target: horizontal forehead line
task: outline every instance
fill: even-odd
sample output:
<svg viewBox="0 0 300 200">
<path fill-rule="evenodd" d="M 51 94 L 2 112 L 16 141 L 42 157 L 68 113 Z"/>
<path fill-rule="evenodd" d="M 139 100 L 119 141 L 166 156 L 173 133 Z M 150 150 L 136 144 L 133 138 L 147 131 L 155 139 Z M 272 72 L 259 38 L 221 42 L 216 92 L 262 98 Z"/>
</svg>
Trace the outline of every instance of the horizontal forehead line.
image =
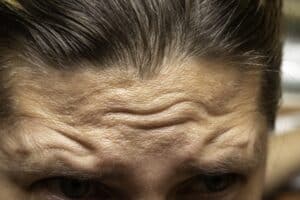
<svg viewBox="0 0 300 200">
<path fill-rule="evenodd" d="M 126 73 L 122 76 L 123 72 L 111 69 L 107 71 L 82 70 L 82 73 L 75 72 L 74 76 L 68 77 L 68 71 L 58 76 L 45 73 L 39 78 L 38 73 L 34 74 L 30 74 L 30 70 L 26 72 L 30 80 L 24 79 L 14 91 L 17 91 L 16 98 L 20 98 L 15 102 L 20 102 L 20 106 L 15 108 L 26 109 L 25 113 L 37 110 L 45 115 L 54 116 L 60 119 L 69 118 L 71 121 L 79 117 L 80 119 L 89 117 L 90 122 L 92 117 L 98 117 L 104 112 L 120 112 L 136 114 L 149 114 L 165 110 L 182 101 L 188 101 L 195 102 L 201 110 L 205 110 L 209 113 L 214 114 L 222 114 L 229 112 L 230 104 L 233 104 L 233 98 L 238 102 L 239 93 L 240 73 L 235 69 L 228 69 L 223 66 L 213 66 L 200 62 L 191 62 L 191 66 L 185 66 L 181 69 L 172 69 L 159 75 L 155 78 L 150 80 L 141 80 L 132 74 Z M 36 77 L 39 82 L 34 82 Z M 44 80 L 50 78 L 48 82 Z M 55 83 L 51 82 L 52 78 Z"/>
<path fill-rule="evenodd" d="M 228 114 L 230 110 L 220 109 L 220 106 L 213 106 L 193 97 L 183 92 L 166 92 L 160 95 L 156 95 L 151 99 L 145 99 L 143 100 L 139 99 L 135 101 L 135 99 L 130 100 L 131 94 L 126 94 L 123 91 L 124 95 L 120 96 L 113 93 L 107 95 L 103 97 L 102 96 L 93 98 L 93 95 L 76 98 L 72 97 L 70 102 L 65 99 L 65 104 L 59 104 L 60 100 L 56 103 L 52 102 L 53 98 L 45 102 L 53 103 L 59 106 L 54 109 L 52 114 L 55 114 L 59 119 L 66 120 L 70 117 L 71 120 L 79 121 L 83 118 L 83 121 L 89 121 L 98 120 L 105 116 L 118 116 L 125 115 L 129 117 L 146 117 L 150 119 L 149 117 L 162 116 L 176 119 L 179 117 L 183 117 L 190 113 L 190 119 L 201 119 L 210 116 L 216 116 Z M 24 111 L 25 116 L 32 111 L 29 110 Z M 54 99 L 55 102 L 58 99 Z"/>
</svg>

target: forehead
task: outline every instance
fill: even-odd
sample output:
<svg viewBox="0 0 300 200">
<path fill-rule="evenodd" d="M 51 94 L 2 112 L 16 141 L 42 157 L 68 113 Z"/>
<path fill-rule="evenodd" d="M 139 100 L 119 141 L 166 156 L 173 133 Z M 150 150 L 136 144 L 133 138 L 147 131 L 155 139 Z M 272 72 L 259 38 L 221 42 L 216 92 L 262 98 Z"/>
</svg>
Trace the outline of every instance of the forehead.
<svg viewBox="0 0 300 200">
<path fill-rule="evenodd" d="M 63 106 L 62 113 L 73 106 L 78 110 L 89 105 L 94 108 L 109 107 L 124 107 L 124 109 L 134 107 L 137 109 L 147 106 L 150 108 L 158 107 L 162 104 L 169 104 L 178 100 L 189 99 L 201 104 L 205 107 L 213 112 L 223 112 L 242 102 L 255 109 L 258 98 L 260 87 L 260 73 L 251 73 L 238 67 L 229 66 L 218 63 L 211 63 L 203 61 L 193 61 L 180 65 L 164 66 L 161 71 L 151 78 L 142 79 L 134 70 L 123 70 L 117 67 L 113 67 L 105 70 L 97 69 L 88 67 L 70 71 L 60 71 L 49 68 L 38 70 L 31 70 L 30 66 L 17 68 L 10 73 L 12 78 L 11 82 L 15 99 L 22 99 L 22 101 L 15 101 L 19 104 L 15 106 L 22 110 L 31 105 L 40 107 L 34 103 L 34 99 L 38 99 L 47 104 L 49 108 Z M 54 109 L 52 114 L 60 114 L 58 109 Z"/>
<path fill-rule="evenodd" d="M 217 143 L 216 147 L 205 151 L 215 151 L 216 148 L 224 150 L 223 146 L 230 147 L 234 146 L 239 147 L 254 144 L 261 133 L 260 125 L 263 121 L 259 111 L 257 101 L 260 88 L 260 78 L 258 74 L 248 73 L 235 67 L 195 60 L 181 65 L 165 66 L 157 75 L 143 80 L 132 70 L 122 70 L 116 67 L 105 70 L 88 68 L 71 71 L 63 71 L 48 69 L 37 71 L 30 70 L 30 66 L 17 68 L 14 72 L 12 81 L 13 87 L 14 102 L 16 109 L 16 114 L 27 120 L 24 127 L 37 127 L 32 132 L 39 132 L 39 127 L 45 132 L 43 126 L 59 132 L 67 132 L 80 138 L 91 146 L 110 152 L 115 152 L 117 158 L 124 154 L 149 156 L 171 152 L 196 152 L 203 148 L 204 144 Z M 52 134 L 49 130 L 48 138 Z"/>
</svg>

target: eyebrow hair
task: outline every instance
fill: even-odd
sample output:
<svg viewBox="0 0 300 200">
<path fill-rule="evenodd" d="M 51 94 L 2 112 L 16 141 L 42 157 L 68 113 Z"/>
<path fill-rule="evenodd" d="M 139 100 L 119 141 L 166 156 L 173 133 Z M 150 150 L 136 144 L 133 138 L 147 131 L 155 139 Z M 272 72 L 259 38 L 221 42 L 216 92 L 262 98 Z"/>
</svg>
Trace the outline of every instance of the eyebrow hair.
<svg viewBox="0 0 300 200">
<path fill-rule="evenodd" d="M 14 169 L 14 179 L 21 183 L 24 180 L 41 179 L 46 178 L 44 179 L 59 177 L 66 177 L 83 180 L 94 180 L 116 182 L 129 182 L 128 178 L 133 176 L 132 172 L 133 172 L 132 168 L 124 163 L 115 161 L 111 162 L 111 161 L 104 163 L 97 168 L 97 171 L 92 171 L 80 169 L 77 169 L 68 162 L 62 160 L 59 162 L 53 163 L 46 166 L 27 166 L 25 167 L 21 165 Z M 214 175 L 232 173 L 237 173 L 245 176 L 254 170 L 259 166 L 259 159 L 252 157 L 253 158 L 232 156 L 234 154 L 230 154 L 216 161 L 206 162 L 202 162 L 201 159 L 194 158 L 179 164 L 171 174 L 184 178 L 192 176 L 203 175 Z"/>
<path fill-rule="evenodd" d="M 24 166 L 20 165 L 15 168 L 11 169 L 13 171 L 8 171 L 9 173 L 12 172 L 12 177 L 16 182 L 21 183 L 25 183 L 25 185 L 29 185 L 29 182 L 33 183 L 32 182 L 45 179 L 63 177 L 82 180 L 93 180 L 104 181 L 108 180 L 111 181 L 115 181 L 126 180 L 126 177 L 130 176 L 131 170 L 127 167 L 122 164 L 117 162 L 105 164 L 99 167 L 97 171 L 92 171 L 81 169 L 75 167 L 70 165 L 70 163 L 61 161 L 62 162 L 58 162 L 42 166 L 43 165 L 37 166 L 31 166 L 33 165 Z"/>
</svg>

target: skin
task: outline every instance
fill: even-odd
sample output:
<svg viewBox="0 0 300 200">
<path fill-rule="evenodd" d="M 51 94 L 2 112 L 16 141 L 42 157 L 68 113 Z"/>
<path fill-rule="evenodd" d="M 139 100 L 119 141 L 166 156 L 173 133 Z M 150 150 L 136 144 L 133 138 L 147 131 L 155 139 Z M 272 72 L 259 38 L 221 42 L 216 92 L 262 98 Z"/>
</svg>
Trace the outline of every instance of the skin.
<svg viewBox="0 0 300 200">
<path fill-rule="evenodd" d="M 62 71 L 46 68 L 33 72 L 28 63 L 15 63 L 15 69 L 10 73 L 11 85 L 17 122 L 13 125 L 1 128 L 0 155 L 0 189 L 1 199 L 20 200 L 20 199 L 31 200 L 46 199 L 51 200 L 70 200 L 60 190 L 58 181 L 51 181 L 51 177 L 72 177 L 93 180 L 91 185 L 97 192 L 93 196 L 79 199 L 105 199 L 100 192 L 103 184 L 109 191 L 113 190 L 113 199 L 151 200 L 177 199 L 242 200 L 256 200 L 261 199 L 265 170 L 266 140 L 266 121 L 258 107 L 258 95 L 260 91 L 260 74 L 243 72 L 234 67 L 195 59 L 182 65 L 164 66 L 159 73 L 152 77 L 141 79 L 133 69 L 123 70 L 116 67 L 105 70 L 88 68 L 71 71 Z M 236 179 L 221 191 L 213 192 L 207 189 L 207 182 L 199 177 L 195 182 L 195 177 L 211 176 L 211 174 L 221 176 L 225 174 L 233 174 Z M 198 186 L 194 196 L 185 189 Z"/>
</svg>

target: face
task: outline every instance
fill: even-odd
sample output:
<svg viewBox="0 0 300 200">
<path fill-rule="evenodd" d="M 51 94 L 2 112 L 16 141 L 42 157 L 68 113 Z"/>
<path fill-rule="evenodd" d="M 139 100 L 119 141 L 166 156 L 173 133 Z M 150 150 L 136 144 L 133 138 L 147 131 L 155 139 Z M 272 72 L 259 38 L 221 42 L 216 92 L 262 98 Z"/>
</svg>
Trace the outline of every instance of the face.
<svg viewBox="0 0 300 200">
<path fill-rule="evenodd" d="M 265 165 L 265 149 L 266 123 L 257 105 L 261 77 L 257 74 L 240 71 L 235 67 L 195 60 L 178 66 L 166 66 L 156 75 L 150 78 L 142 79 L 132 70 L 123 71 L 117 68 L 105 70 L 93 69 L 80 69 L 72 71 L 60 71 L 49 68 L 33 72 L 27 64 L 15 68 L 11 75 L 11 83 L 16 123 L 1 128 L 0 155 L 0 196 L 12 200 L 92 200 L 96 199 L 107 200 L 115 199 L 136 200 L 259 200 L 261 195 Z"/>
</svg>

